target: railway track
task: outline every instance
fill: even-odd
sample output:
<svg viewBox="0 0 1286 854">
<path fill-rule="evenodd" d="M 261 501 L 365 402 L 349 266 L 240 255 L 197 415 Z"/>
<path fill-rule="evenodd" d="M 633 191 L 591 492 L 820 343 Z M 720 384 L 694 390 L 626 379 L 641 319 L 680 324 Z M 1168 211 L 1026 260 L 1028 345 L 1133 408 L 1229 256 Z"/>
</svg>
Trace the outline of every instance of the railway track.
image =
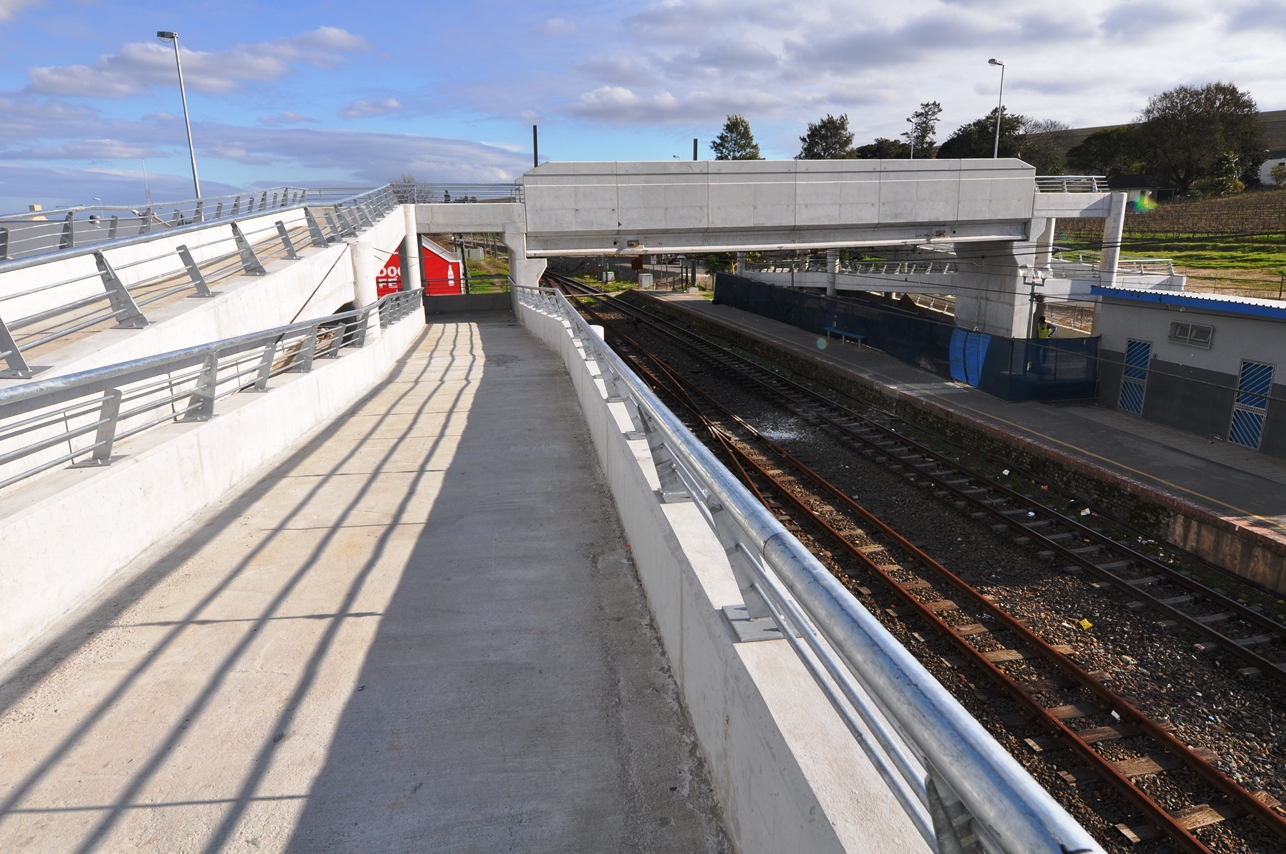
<svg viewBox="0 0 1286 854">
<path fill-rule="evenodd" d="M 1046 642 L 1028 620 L 1014 614 L 942 564 L 631 337 L 641 325 L 750 385 L 917 484 L 1004 533 L 1011 533 L 1076 575 L 1130 592 L 1134 601 L 1193 631 L 1203 643 L 1244 645 L 1209 627 L 1218 621 L 1200 621 L 1201 609 L 1190 607 L 1198 595 L 1177 603 L 1140 589 L 1165 583 L 1212 595 L 1208 601 L 1219 608 L 1220 594 L 1084 524 L 1059 514 L 862 414 L 668 322 L 653 313 L 612 300 L 611 311 L 583 304 L 593 320 L 612 330 L 613 345 L 698 428 L 705 431 L 733 469 L 767 506 L 814 546 L 817 553 L 872 609 L 890 618 L 919 620 L 947 650 L 938 660 L 961 672 L 980 672 L 1023 711 L 1007 723 L 1044 730 L 1022 740 L 1034 753 L 1061 756 L 1058 776 L 1073 787 L 1104 779 L 1144 820 L 1115 822 L 1122 838 L 1137 843 L 1164 836 L 1179 850 L 1210 852 L 1202 828 L 1251 828 L 1246 843 L 1229 845 L 1225 834 L 1216 834 L 1218 850 L 1286 850 L 1286 821 L 1269 793 L 1251 793 L 1214 766 L 1212 751 L 1191 748 L 1173 734 L 1167 722 L 1152 719 L 1110 686 L 1110 679 L 1080 667 L 1069 646 Z M 1237 619 L 1264 628 L 1266 618 L 1232 600 Z M 598 298 L 596 291 L 571 281 L 554 279 L 567 293 Z M 1254 653 L 1248 664 L 1271 676 L 1279 666 Z M 926 638 L 912 632 L 911 641 L 927 648 Z M 887 608 L 873 600 L 892 597 Z"/>
</svg>

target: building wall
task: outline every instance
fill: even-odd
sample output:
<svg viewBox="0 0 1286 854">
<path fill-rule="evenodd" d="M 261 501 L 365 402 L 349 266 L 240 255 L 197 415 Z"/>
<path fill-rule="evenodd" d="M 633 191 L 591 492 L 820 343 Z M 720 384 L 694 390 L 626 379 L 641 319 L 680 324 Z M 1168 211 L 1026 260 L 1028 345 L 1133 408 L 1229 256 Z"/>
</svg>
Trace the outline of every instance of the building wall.
<svg viewBox="0 0 1286 854">
<path fill-rule="evenodd" d="M 1173 306 L 1134 303 L 1103 298 L 1097 310 L 1095 332 L 1101 336 L 1098 402 L 1108 408 L 1117 409 L 1124 356 L 1128 339 L 1151 343 L 1151 355 L 1142 418 L 1198 434 L 1227 440 L 1241 361 L 1250 360 L 1275 366 L 1274 380 L 1286 380 L 1286 326 L 1279 320 Z M 1286 402 L 1270 401 L 1259 451 L 1286 458 Z M 1170 341 L 1170 325 L 1177 321 L 1208 325 L 1214 328 L 1209 350 Z M 1272 396 L 1286 398 L 1286 388 L 1274 382 Z"/>
</svg>

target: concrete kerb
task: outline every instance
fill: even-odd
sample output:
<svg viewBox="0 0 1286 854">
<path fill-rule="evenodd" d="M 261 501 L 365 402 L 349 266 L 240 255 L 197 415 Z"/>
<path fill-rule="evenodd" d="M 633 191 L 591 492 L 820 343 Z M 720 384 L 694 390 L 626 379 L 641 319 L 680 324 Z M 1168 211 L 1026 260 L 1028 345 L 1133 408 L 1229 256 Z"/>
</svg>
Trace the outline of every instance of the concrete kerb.
<svg viewBox="0 0 1286 854">
<path fill-rule="evenodd" d="M 424 330 L 423 316 L 416 312 L 385 330 L 382 337 L 278 385 L 265 394 L 252 396 L 207 422 L 156 428 L 170 433 L 160 442 L 145 432 L 120 450 L 138 449 L 109 468 L 78 471 L 70 486 L 51 492 L 49 483 L 36 482 L 30 503 L 21 502 L 23 486 L 5 498 L 8 509 L 0 519 L 0 601 L 5 602 L 5 619 L 0 624 L 0 665 L 17 657 L 37 638 L 57 625 L 126 565 L 313 431 L 336 417 L 380 381 Z"/>
<path fill-rule="evenodd" d="M 719 611 L 724 606 L 742 601 L 722 546 L 692 503 L 661 504 L 656 495 L 660 485 L 646 441 L 625 438 L 632 428 L 623 404 L 608 401 L 607 389 L 572 338 L 566 320 L 516 302 L 520 322 L 563 357 L 626 533 L 644 590 L 715 784 L 730 838 L 743 854 L 758 852 L 924 851 L 928 849 L 801 663 L 785 641 L 738 644 Z"/>
</svg>

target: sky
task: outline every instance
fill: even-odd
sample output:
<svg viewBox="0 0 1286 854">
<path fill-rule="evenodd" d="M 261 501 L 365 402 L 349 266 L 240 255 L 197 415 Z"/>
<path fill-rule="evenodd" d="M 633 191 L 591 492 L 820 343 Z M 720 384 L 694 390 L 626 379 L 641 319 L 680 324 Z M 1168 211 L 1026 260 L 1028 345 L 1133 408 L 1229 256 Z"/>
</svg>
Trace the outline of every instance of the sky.
<svg viewBox="0 0 1286 854">
<path fill-rule="evenodd" d="M 156 30 L 177 31 L 204 196 L 268 186 L 374 186 L 407 174 L 427 182 L 509 182 L 531 166 L 531 125 L 540 125 L 540 160 L 688 160 L 696 137 L 703 160 L 728 113 L 744 114 L 768 158 L 793 157 L 808 123 L 828 113 L 848 115 L 858 144 L 907 130 L 906 119 L 922 101 L 937 100 L 944 107 L 937 139 L 994 108 L 1001 77 L 988 58 L 1004 60 L 1006 109 L 1079 127 L 1128 122 L 1153 95 L 1177 85 L 1227 80 L 1250 92 L 1263 110 L 1286 108 L 1286 79 L 1281 63 L 1286 0 L 1061 0 L 674 0 L 371 2 L 205 0 L 111 3 L 94 0 L 0 0 L 0 213 L 25 210 L 27 205 L 136 204 L 144 198 L 144 162 L 153 199 L 191 198 L 191 175 L 172 47 L 155 39 Z"/>
</svg>

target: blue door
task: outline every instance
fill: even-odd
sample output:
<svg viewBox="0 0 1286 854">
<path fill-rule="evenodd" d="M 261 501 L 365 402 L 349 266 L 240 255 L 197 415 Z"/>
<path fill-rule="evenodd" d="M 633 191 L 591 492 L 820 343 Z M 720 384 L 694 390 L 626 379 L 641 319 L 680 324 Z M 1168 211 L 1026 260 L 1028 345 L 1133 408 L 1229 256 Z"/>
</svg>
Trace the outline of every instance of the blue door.
<svg viewBox="0 0 1286 854">
<path fill-rule="evenodd" d="M 1147 377 L 1147 370 L 1150 359 L 1150 343 L 1130 339 L 1127 343 L 1127 347 L 1118 404 L 1120 410 L 1140 415 L 1142 410 Z"/>
<path fill-rule="evenodd" d="M 1253 449 L 1259 449 L 1273 378 L 1273 366 L 1247 361 L 1243 361 L 1240 370 L 1237 395 L 1235 399 L 1229 431 L 1229 440 Z"/>
</svg>

